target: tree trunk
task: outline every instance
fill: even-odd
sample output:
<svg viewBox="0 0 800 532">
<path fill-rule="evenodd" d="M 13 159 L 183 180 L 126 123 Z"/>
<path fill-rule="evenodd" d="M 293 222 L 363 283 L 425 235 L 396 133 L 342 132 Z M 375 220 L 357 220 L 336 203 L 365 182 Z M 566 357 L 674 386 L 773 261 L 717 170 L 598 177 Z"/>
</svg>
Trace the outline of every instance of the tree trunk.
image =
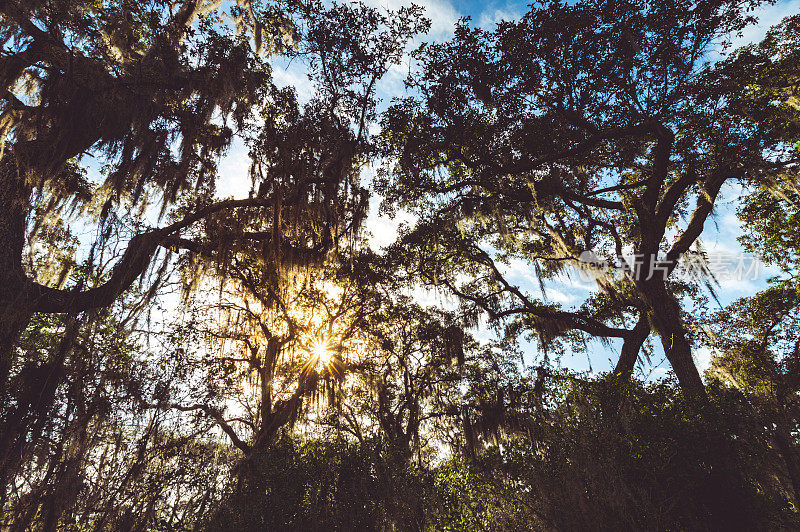
<svg viewBox="0 0 800 532">
<path fill-rule="evenodd" d="M 24 296 L 22 289 L 25 285 L 26 277 L 22 267 L 22 254 L 24 246 L 27 220 L 29 214 L 31 189 L 12 160 L 12 156 L 7 154 L 0 164 L 0 397 L 5 397 L 5 391 L 12 364 L 13 348 L 29 321 L 32 314 L 31 303 Z"/>
<path fill-rule="evenodd" d="M 30 189 L 9 154 L 0 163 L 0 398 L 3 402 L 0 414 L 0 493 L 4 499 L 7 484 L 11 481 L 15 467 L 6 467 L 19 462 L 18 456 L 21 452 L 16 443 L 21 417 L 26 413 L 11 408 L 8 393 L 8 383 L 14 361 L 14 348 L 32 315 L 29 302 L 24 298 L 21 289 L 26 278 L 21 265 L 27 219 L 30 206 Z"/>
<path fill-rule="evenodd" d="M 635 326 L 625 338 L 622 348 L 620 357 L 614 371 L 614 375 L 622 380 L 628 380 L 633 373 L 638 356 L 642 346 L 650 333 L 650 325 L 646 313 L 642 312 Z"/>
<path fill-rule="evenodd" d="M 639 288 L 650 309 L 651 322 L 656 332 L 660 337 L 665 354 L 673 369 L 683 390 L 689 394 L 701 396 L 705 395 L 704 385 L 693 359 L 691 347 L 680 313 L 680 306 L 678 301 L 667 289 L 663 280 L 655 277 L 652 279 L 639 282 Z"/>
</svg>

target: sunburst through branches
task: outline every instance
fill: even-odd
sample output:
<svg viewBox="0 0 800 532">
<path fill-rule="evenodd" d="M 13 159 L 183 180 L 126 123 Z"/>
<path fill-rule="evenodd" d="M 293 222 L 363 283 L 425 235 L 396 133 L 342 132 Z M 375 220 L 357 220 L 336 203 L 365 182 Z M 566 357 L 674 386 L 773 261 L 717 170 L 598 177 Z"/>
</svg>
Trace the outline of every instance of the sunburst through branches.
<svg viewBox="0 0 800 532">
<path fill-rule="evenodd" d="M 303 368 L 303 373 L 315 372 L 319 374 L 328 373 L 332 375 L 338 375 L 336 351 L 329 338 L 317 339 L 313 341 L 308 349 L 309 357 Z"/>
</svg>

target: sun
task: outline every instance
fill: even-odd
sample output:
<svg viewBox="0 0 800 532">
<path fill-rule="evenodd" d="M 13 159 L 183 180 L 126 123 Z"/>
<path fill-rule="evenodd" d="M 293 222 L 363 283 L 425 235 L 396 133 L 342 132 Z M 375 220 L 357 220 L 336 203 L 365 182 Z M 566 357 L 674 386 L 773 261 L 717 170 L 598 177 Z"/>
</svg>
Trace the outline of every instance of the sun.
<svg viewBox="0 0 800 532">
<path fill-rule="evenodd" d="M 307 347 L 309 357 L 303 367 L 303 373 L 306 374 L 314 371 L 321 374 L 325 374 L 338 375 L 337 362 L 334 349 L 329 339 L 317 339 Z"/>
<path fill-rule="evenodd" d="M 311 353 L 312 361 L 318 366 L 329 366 L 333 359 L 333 351 L 330 346 L 330 343 L 326 340 L 316 340 L 311 347 Z"/>
</svg>

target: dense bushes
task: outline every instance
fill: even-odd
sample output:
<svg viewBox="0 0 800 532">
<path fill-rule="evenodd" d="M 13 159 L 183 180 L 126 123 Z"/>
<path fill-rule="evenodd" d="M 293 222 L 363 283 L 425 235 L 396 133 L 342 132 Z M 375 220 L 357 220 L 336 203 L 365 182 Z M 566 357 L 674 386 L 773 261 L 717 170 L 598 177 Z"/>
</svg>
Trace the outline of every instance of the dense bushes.
<svg viewBox="0 0 800 532">
<path fill-rule="evenodd" d="M 286 437 L 267 453 L 248 462 L 249 470 L 209 523 L 212 530 L 385 530 L 449 530 L 752 529 L 790 528 L 798 524 L 791 488 L 781 456 L 772 447 L 767 426 L 762 426 L 744 397 L 721 387 L 709 388 L 710 402 L 702 407 L 686 400 L 670 382 L 647 386 L 631 383 L 622 394 L 612 392 L 611 382 L 562 377 L 550 388 L 550 405 L 535 414 L 523 429 L 508 434 L 470 460 L 455 455 L 446 460 L 421 466 L 388 456 L 376 440 L 362 444 L 319 440 L 302 443 Z"/>
<path fill-rule="evenodd" d="M 747 414 L 748 407 L 723 390 L 710 390 L 712 402 L 701 408 L 684 399 L 672 385 L 662 384 L 644 387 L 632 383 L 621 396 L 610 392 L 609 381 L 591 382 L 569 379 L 563 400 L 545 412 L 530 426 L 530 437 L 515 437 L 479 460 L 480 468 L 496 482 L 519 485 L 519 501 L 527 507 L 529 517 L 546 529 L 626 529 L 649 530 L 680 529 L 759 529 L 787 526 L 792 518 L 790 486 L 785 480 L 785 466 L 773 450 L 758 420 Z"/>
<path fill-rule="evenodd" d="M 239 482 L 210 521 L 208 528 L 212 530 L 276 530 L 283 529 L 306 530 L 360 530 L 381 529 L 393 523 L 403 529 L 419 529 L 424 521 L 424 503 L 431 486 L 431 474 L 380 453 L 377 442 L 368 442 L 360 445 L 343 441 L 316 440 L 303 443 L 284 437 L 267 452 L 251 458 L 240 466 Z"/>
</svg>

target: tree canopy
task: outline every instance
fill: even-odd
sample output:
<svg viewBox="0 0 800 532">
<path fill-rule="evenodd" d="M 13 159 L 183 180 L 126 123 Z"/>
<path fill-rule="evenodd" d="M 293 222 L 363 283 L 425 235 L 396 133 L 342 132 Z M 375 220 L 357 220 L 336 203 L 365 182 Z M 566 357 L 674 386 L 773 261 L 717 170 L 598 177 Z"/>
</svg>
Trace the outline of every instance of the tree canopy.
<svg viewBox="0 0 800 532">
<path fill-rule="evenodd" d="M 648 335 L 656 334 L 683 388 L 698 390 L 703 385 L 691 355 L 692 327 L 679 302 L 689 288 L 671 276 L 683 256 L 695 250 L 724 183 L 773 188 L 796 175 L 797 109 L 792 103 L 793 85 L 784 83 L 797 66 L 781 51 L 793 49 L 793 22 L 773 30 L 763 44 L 736 52 L 724 60 L 712 62 L 708 55 L 749 22 L 740 2 L 658 3 L 581 2 L 575 5 L 554 3 L 532 8 L 520 21 L 499 24 L 494 31 L 474 29 L 462 22 L 453 41 L 419 48 L 421 71 L 409 81 L 420 95 L 397 102 L 385 115 L 386 145 L 391 157 L 383 183 L 389 207 L 407 206 L 422 217 L 417 229 L 406 236 L 402 246 L 419 249 L 415 266 L 427 283 L 443 285 L 494 319 L 514 317 L 514 328 L 537 331 L 544 342 L 573 331 L 603 339 L 623 339 L 617 372 L 629 375 Z M 596 269 L 598 292 L 575 310 L 566 310 L 519 290 L 505 279 L 496 263 L 516 259 L 525 260 L 544 282 L 572 266 Z M 464 270 L 472 274 L 465 282 L 455 277 Z M 775 106 L 775 93 L 785 94 L 786 100 Z M 616 269 L 604 268 L 602 263 L 619 265 Z"/>
</svg>

